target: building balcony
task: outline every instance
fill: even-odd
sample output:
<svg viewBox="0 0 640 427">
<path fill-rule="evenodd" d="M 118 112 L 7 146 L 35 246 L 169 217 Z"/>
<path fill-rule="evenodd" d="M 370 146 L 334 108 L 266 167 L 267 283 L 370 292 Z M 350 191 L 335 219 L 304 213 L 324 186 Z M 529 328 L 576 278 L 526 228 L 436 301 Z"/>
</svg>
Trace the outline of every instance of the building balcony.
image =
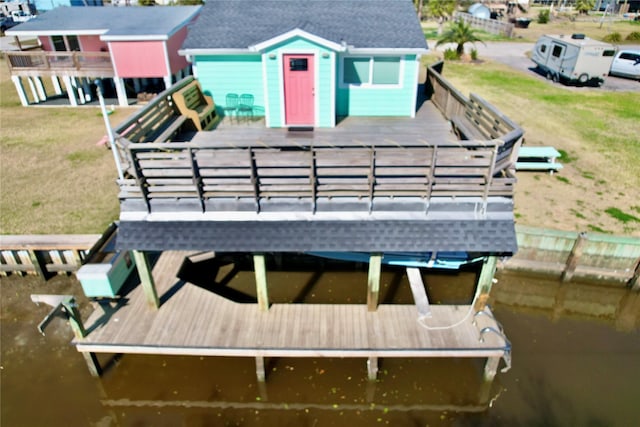
<svg viewBox="0 0 640 427">
<path fill-rule="evenodd" d="M 27 76 L 38 77 L 59 75 L 63 74 L 73 77 L 112 77 L 115 75 L 110 54 L 107 52 L 81 52 L 77 51 L 71 52 L 29 51 L 9 52 L 5 52 L 7 62 L 12 76 Z"/>
<path fill-rule="evenodd" d="M 335 128 L 307 130 L 265 128 L 260 121 L 223 121 L 212 131 L 181 131 L 167 141 L 151 142 L 140 131 L 150 132 L 159 120 L 155 113 L 171 104 L 171 94 L 188 84 L 190 78 L 176 84 L 115 130 L 117 151 L 122 175 L 119 180 L 121 209 L 120 248 L 152 249 L 215 248 L 219 250 L 331 250 L 334 246 L 346 250 L 369 250 L 372 242 L 359 243 L 357 236 L 375 236 L 377 247 L 387 251 L 462 250 L 486 250 L 500 252 L 514 248 L 513 197 L 516 179 L 514 165 L 523 134 L 522 130 L 477 95 L 466 99 L 430 67 L 425 98 L 420 104 L 415 118 L 371 117 L 350 117 L 340 120 Z"/>
</svg>

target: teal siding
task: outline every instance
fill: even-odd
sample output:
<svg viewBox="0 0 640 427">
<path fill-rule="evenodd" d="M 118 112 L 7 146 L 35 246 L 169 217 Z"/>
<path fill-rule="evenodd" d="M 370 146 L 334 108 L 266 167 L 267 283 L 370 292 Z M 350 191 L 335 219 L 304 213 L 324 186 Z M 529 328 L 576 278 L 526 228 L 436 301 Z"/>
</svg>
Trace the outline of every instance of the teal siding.
<svg viewBox="0 0 640 427">
<path fill-rule="evenodd" d="M 417 80 L 416 55 L 405 55 L 401 78 L 401 87 L 340 87 L 340 73 L 341 61 L 339 57 L 336 64 L 336 86 L 337 90 L 336 103 L 336 115 L 341 116 L 411 116 L 415 109 L 415 99 Z"/>
<path fill-rule="evenodd" d="M 295 37 L 270 47 L 263 54 L 241 55 L 200 55 L 194 57 L 198 78 L 205 92 L 212 95 L 221 115 L 227 93 L 248 93 L 255 96 L 254 116 L 262 116 L 268 111 L 268 121 L 266 125 L 270 127 L 284 127 L 282 99 L 282 54 L 288 53 L 315 54 L 316 85 L 315 89 L 317 126 L 322 127 L 330 127 L 334 125 L 335 116 L 410 116 L 414 113 L 417 78 L 416 55 L 404 55 L 400 87 L 341 87 L 340 81 L 341 57 L 332 50 L 301 37 Z"/>
<path fill-rule="evenodd" d="M 267 75 L 266 82 L 267 88 L 268 106 L 270 121 L 266 126 L 280 127 L 285 125 L 283 115 L 281 78 L 282 54 L 296 53 L 305 54 L 315 54 L 315 61 L 316 85 L 315 89 L 316 115 L 319 119 L 318 127 L 329 127 L 333 125 L 333 115 L 332 94 L 335 72 L 332 62 L 333 51 L 322 46 L 300 37 L 294 37 L 289 40 L 272 46 L 265 50 L 266 70 Z M 275 54 L 275 58 L 269 58 L 269 54 Z M 326 53 L 327 57 L 322 56 Z"/>
<path fill-rule="evenodd" d="M 225 103 L 226 93 L 235 93 L 239 95 L 245 93 L 254 95 L 254 115 L 260 116 L 264 115 L 265 101 L 264 96 L 262 72 L 262 61 L 260 55 L 208 55 L 206 56 L 197 56 L 193 59 L 197 69 L 198 78 L 204 91 L 212 96 L 216 105 L 219 114 L 223 114 L 221 110 Z"/>
</svg>

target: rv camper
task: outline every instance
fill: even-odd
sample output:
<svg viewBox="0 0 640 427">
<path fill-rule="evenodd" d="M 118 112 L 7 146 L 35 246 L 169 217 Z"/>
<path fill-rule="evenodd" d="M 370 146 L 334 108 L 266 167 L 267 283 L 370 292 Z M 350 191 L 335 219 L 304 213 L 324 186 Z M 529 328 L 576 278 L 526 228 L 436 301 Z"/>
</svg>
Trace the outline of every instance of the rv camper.
<svg viewBox="0 0 640 427">
<path fill-rule="evenodd" d="M 592 84 L 601 85 L 608 74 L 616 51 L 613 45 L 591 39 L 581 34 L 573 34 L 572 36 L 556 35 L 545 35 L 539 38 L 535 45 L 531 58 L 546 75 L 548 79 L 570 83 L 577 83 L 581 85 Z"/>
</svg>

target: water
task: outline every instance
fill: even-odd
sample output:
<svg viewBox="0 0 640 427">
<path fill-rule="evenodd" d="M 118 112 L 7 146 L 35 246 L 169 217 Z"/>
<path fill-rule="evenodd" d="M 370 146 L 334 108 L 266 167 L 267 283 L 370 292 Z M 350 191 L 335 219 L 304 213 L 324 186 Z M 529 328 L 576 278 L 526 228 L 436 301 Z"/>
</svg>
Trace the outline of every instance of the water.
<svg viewBox="0 0 640 427">
<path fill-rule="evenodd" d="M 267 359 L 267 383 L 257 384 L 253 358 L 216 358 L 125 355 L 115 360 L 100 354 L 102 364 L 112 364 L 100 380 L 89 376 L 84 360 L 69 343 L 73 335 L 62 319 L 53 321 L 43 338 L 35 328 L 50 307 L 33 305 L 28 296 L 33 293 L 79 294 L 79 286 L 73 278 L 57 277 L 45 283 L 36 278 L 1 278 L 1 426 L 9 426 L 273 426 L 369 426 L 373 425 L 412 426 L 522 425 L 623 426 L 638 425 L 637 398 L 640 393 L 640 295 L 617 286 L 591 285 L 570 285 L 566 288 L 555 282 L 502 273 L 493 291 L 494 311 L 513 343 L 513 367 L 508 373 L 499 373 L 488 391 L 481 382 L 482 359 L 381 359 L 379 381 L 368 383 L 365 359 Z M 353 271 L 341 271 L 319 278 L 308 272 L 277 273 L 274 282 L 291 283 L 294 278 L 304 278 L 295 295 L 311 302 L 346 302 L 345 283 L 351 279 L 360 283 L 365 273 L 357 268 Z M 446 302 L 468 298 L 470 288 L 463 284 L 471 273 L 460 276 L 428 277 L 429 293 Z M 401 274 L 386 272 L 380 300 L 403 302 L 410 297 Z M 280 290 L 272 294 L 283 302 L 292 298 Z M 86 317 L 92 308 L 81 299 L 82 314 Z M 350 302 L 361 303 L 363 293 L 359 290 Z M 232 285 L 242 291 L 245 280 Z M 447 282 L 454 292 L 445 292 Z"/>
</svg>

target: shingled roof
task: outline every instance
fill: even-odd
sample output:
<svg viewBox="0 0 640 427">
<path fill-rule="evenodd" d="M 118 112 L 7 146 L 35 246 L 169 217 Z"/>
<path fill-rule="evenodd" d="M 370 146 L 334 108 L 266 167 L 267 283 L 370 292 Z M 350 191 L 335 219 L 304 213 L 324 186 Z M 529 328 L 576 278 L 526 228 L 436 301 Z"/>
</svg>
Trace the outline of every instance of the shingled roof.
<svg viewBox="0 0 640 427">
<path fill-rule="evenodd" d="M 183 50 L 245 49 L 297 29 L 337 44 L 345 43 L 351 47 L 358 49 L 427 49 L 427 44 L 411 0 L 208 0 L 203 8 L 197 21 L 190 29 L 189 34 L 183 45 Z"/>
<path fill-rule="evenodd" d="M 182 27 L 196 15 L 201 6 L 166 6 L 164 7 L 59 7 L 38 15 L 37 17 L 19 25 L 8 31 L 8 35 L 101 35 L 103 39 L 126 37 L 133 39 L 144 37 L 161 39 L 166 38 Z"/>
<path fill-rule="evenodd" d="M 491 253 L 516 253 L 517 246 L 513 220 L 443 220 L 430 221 L 412 220 L 346 221 L 127 221 L 120 221 L 117 242 L 118 250 L 141 250 L 152 251 L 175 250 L 207 250 L 229 252 L 293 252 L 326 251 L 401 252 L 461 251 Z"/>
</svg>

